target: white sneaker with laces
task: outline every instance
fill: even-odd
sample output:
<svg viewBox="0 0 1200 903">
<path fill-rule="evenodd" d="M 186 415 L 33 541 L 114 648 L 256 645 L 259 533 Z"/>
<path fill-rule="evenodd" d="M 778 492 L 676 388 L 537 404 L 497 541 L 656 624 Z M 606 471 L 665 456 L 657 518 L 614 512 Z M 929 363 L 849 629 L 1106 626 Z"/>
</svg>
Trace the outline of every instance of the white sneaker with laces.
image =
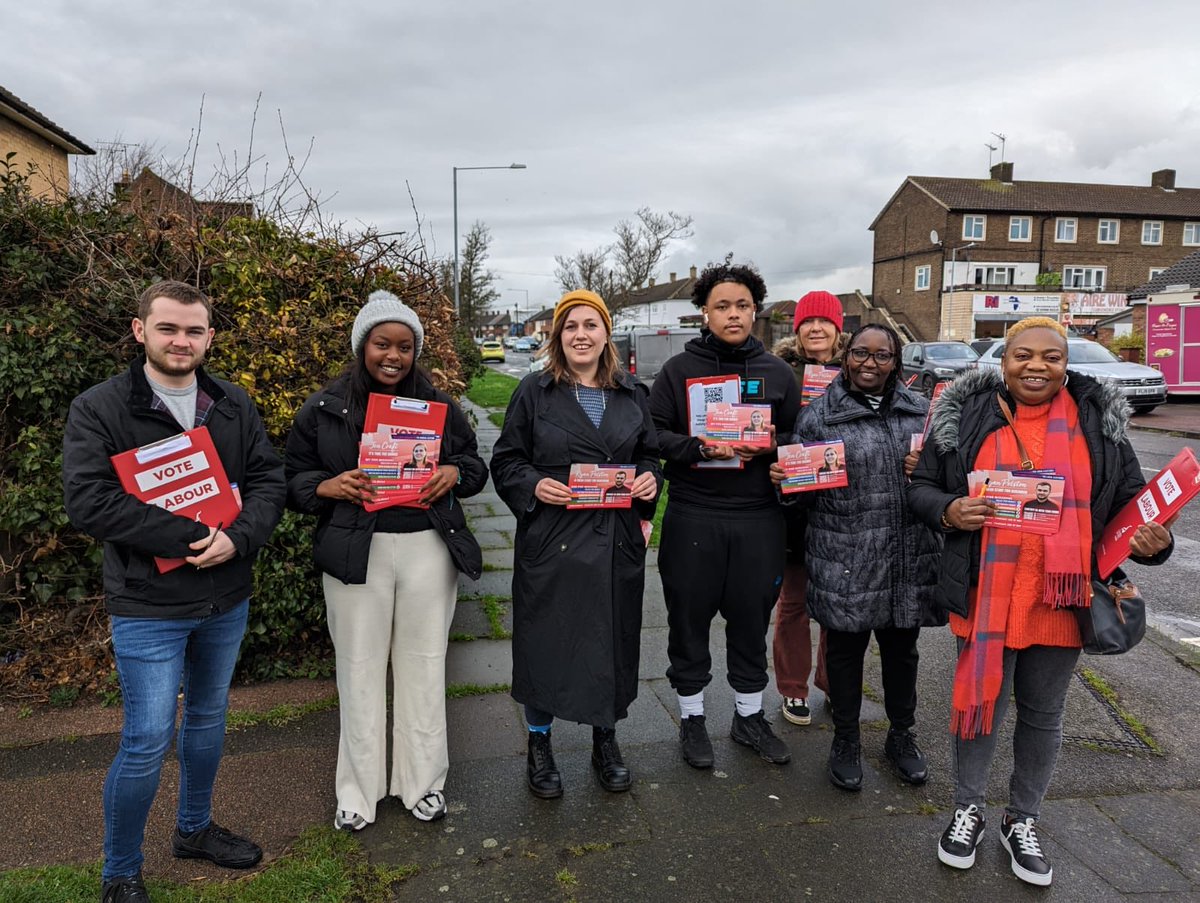
<svg viewBox="0 0 1200 903">
<path fill-rule="evenodd" d="M 335 817 L 334 823 L 335 829 L 340 830 L 359 831 L 365 828 L 368 824 L 364 817 L 356 813 L 346 810 L 339 810 Z"/>
<path fill-rule="evenodd" d="M 1001 824 L 1001 843 L 1010 854 L 1012 871 L 1019 878 L 1025 882 L 1039 886 L 1048 886 L 1052 883 L 1053 870 L 1040 848 L 1032 817 L 1021 820 L 1010 821 L 1006 815 Z"/>
<path fill-rule="evenodd" d="M 439 820 L 447 814 L 447 806 L 445 798 L 441 791 L 434 790 L 425 794 L 411 810 L 412 815 L 419 820 L 428 822 Z"/>
</svg>

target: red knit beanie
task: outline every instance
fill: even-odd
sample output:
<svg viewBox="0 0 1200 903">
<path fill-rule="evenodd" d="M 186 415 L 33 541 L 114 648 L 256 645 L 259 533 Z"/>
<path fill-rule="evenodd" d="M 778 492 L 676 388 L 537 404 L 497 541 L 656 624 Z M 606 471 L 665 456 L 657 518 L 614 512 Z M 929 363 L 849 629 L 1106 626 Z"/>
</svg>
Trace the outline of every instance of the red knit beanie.
<svg viewBox="0 0 1200 903">
<path fill-rule="evenodd" d="M 836 296 L 828 292 L 819 290 L 806 293 L 797 303 L 794 315 L 793 332 L 797 332 L 804 320 L 815 317 L 823 318 L 833 322 L 840 333 L 843 329 L 843 313 L 841 303 Z"/>
</svg>

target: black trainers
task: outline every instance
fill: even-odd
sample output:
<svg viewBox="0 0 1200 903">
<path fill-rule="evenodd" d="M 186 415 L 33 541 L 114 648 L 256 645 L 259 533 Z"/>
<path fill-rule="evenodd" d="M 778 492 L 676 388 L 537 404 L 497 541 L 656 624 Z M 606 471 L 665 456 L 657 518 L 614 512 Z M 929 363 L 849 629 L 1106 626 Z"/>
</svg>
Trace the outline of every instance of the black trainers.
<svg viewBox="0 0 1200 903">
<path fill-rule="evenodd" d="M 939 839 L 938 857 L 941 862 L 954 868 L 969 869 L 975 864 L 976 849 L 982 838 L 985 826 L 984 816 L 977 806 L 972 804 L 965 808 L 957 808 L 950 824 Z"/>
<path fill-rule="evenodd" d="M 714 760 L 713 748 L 706 727 L 706 719 L 704 715 L 693 715 L 681 720 L 679 732 L 682 756 L 686 763 L 695 768 L 704 769 L 712 767 Z"/>
<path fill-rule="evenodd" d="M 101 903 L 150 903 L 150 898 L 144 885 L 141 873 L 132 876 L 118 877 L 103 882 Z"/>
<path fill-rule="evenodd" d="M 803 726 L 811 723 L 811 711 L 806 698 L 785 697 L 782 706 L 782 716 L 791 723 Z"/>
<path fill-rule="evenodd" d="M 238 869 L 251 868 L 260 862 L 263 852 L 258 845 L 221 827 L 213 821 L 208 826 L 185 836 L 177 827 L 172 838 L 172 853 L 177 858 L 191 858 L 208 860 L 223 868 Z"/>
<path fill-rule="evenodd" d="M 766 720 L 764 712 L 760 711 L 752 715 L 744 717 L 734 712 L 730 735 L 735 742 L 754 749 L 762 759 L 777 765 L 787 764 L 792 756 L 785 742 L 773 733 L 770 723 Z"/>
<path fill-rule="evenodd" d="M 1034 885 L 1049 886 L 1052 881 L 1053 870 L 1041 850 L 1034 826 L 1034 818 L 1011 821 L 1007 815 L 1002 819 L 1001 830 L 1001 843 L 1010 855 L 1012 872 L 1021 880 Z"/>
<path fill-rule="evenodd" d="M 924 784 L 928 777 L 928 769 L 926 760 L 917 743 L 916 738 L 911 730 L 903 730 L 889 729 L 885 743 L 885 755 L 896 769 L 902 779 L 914 785 Z"/>
<path fill-rule="evenodd" d="M 861 791 L 863 774 L 861 763 L 861 747 L 859 741 L 835 736 L 828 758 L 828 771 L 831 782 L 840 789 L 852 791 Z"/>
<path fill-rule="evenodd" d="M 536 796 L 543 799 L 557 798 L 563 796 L 563 784 L 554 759 L 551 742 L 551 734 L 549 730 L 544 732 L 538 731 L 528 731 L 527 773 L 527 781 L 530 791 Z"/>
<path fill-rule="evenodd" d="M 624 763 L 613 729 L 593 728 L 593 740 L 592 765 L 602 787 L 609 792 L 621 792 L 629 790 L 632 784 L 631 773 Z"/>
</svg>

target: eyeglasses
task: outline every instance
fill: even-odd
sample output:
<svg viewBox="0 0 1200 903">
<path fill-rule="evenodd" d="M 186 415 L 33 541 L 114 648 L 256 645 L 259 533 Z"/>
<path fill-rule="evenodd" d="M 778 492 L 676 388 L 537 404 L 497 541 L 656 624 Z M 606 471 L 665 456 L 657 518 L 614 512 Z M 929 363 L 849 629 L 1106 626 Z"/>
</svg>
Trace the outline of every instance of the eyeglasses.
<svg viewBox="0 0 1200 903">
<path fill-rule="evenodd" d="M 858 347 L 850 349 L 848 353 L 850 358 L 859 363 L 863 363 L 869 358 L 873 357 L 876 363 L 880 366 L 885 366 L 894 360 L 895 354 L 889 351 L 881 351 L 871 352 L 864 348 Z"/>
</svg>

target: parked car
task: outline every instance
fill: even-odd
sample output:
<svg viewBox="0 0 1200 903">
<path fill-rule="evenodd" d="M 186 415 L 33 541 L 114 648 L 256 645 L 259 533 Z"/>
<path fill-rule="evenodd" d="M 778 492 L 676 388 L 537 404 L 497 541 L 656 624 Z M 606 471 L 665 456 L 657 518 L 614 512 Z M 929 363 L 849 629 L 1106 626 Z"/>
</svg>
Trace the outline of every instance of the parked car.
<svg viewBox="0 0 1200 903">
<path fill-rule="evenodd" d="M 504 346 L 499 340 L 491 339 L 483 342 L 480 348 L 481 357 L 484 362 L 491 361 L 505 362 L 506 358 Z"/>
<path fill-rule="evenodd" d="M 612 337 L 622 367 L 646 385 L 650 387 L 667 359 L 683 351 L 685 344 L 700 334 L 698 327 L 655 328 L 641 327 L 614 333 Z"/>
<path fill-rule="evenodd" d="M 1117 384 L 1136 413 L 1147 413 L 1167 400 L 1167 386 L 1162 373 L 1147 366 L 1121 360 L 1102 345 L 1087 339 L 1079 338 L 1068 338 L 1068 369 L 1097 379 Z M 978 367 L 999 368 L 1005 343 L 1000 342 L 992 346 L 978 361 Z"/>
<path fill-rule="evenodd" d="M 904 346 L 901 354 L 902 378 L 907 382 L 915 376 L 912 386 L 920 391 L 930 394 L 937 383 L 952 380 L 963 370 L 973 368 L 980 355 L 970 346 L 961 341 L 946 341 L 942 342 L 912 343 Z"/>
<path fill-rule="evenodd" d="M 525 337 L 517 339 L 514 345 L 513 350 L 520 353 L 529 353 L 536 350 L 537 344 L 533 339 Z"/>
<path fill-rule="evenodd" d="M 970 342 L 970 346 L 977 354 L 982 355 L 995 344 L 1003 342 L 1003 338 L 993 337 L 991 338 L 983 338 L 974 340 Z"/>
<path fill-rule="evenodd" d="M 518 340 L 517 336 L 504 336 L 502 342 L 504 348 L 513 350 Z"/>
</svg>

